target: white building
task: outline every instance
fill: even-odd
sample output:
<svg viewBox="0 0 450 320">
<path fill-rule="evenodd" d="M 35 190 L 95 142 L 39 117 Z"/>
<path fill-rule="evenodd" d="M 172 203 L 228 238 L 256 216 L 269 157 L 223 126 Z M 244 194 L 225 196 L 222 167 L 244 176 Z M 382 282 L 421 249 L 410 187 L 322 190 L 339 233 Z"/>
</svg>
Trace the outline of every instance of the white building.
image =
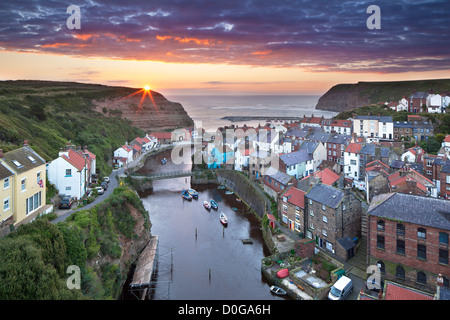
<svg viewBox="0 0 450 320">
<path fill-rule="evenodd" d="M 59 152 L 59 157 L 51 162 L 47 165 L 47 176 L 50 183 L 55 185 L 60 194 L 69 195 L 75 198 L 79 199 L 83 197 L 86 191 L 89 182 L 92 163 L 89 162 L 89 158 L 84 156 L 79 152 L 76 151 L 69 147 L 67 150 Z"/>
<path fill-rule="evenodd" d="M 394 130 L 393 125 L 393 121 L 391 116 L 370 116 L 372 115 L 365 116 L 359 115 L 352 118 L 353 128 L 353 132 L 357 134 L 358 136 L 368 138 L 374 138 L 387 139 L 392 140 L 394 136 L 393 134 Z"/>
<path fill-rule="evenodd" d="M 441 95 L 437 94 L 429 94 L 426 99 L 426 105 L 428 114 L 429 113 L 442 113 L 443 100 Z"/>
<path fill-rule="evenodd" d="M 358 143 L 350 143 L 346 148 L 344 154 L 344 172 L 345 176 L 357 181 L 358 181 L 365 176 L 361 175 L 360 168 L 360 158 L 359 154 L 362 148 L 362 145 Z"/>
<path fill-rule="evenodd" d="M 397 112 L 402 111 L 408 111 L 409 109 L 409 104 L 408 100 L 404 97 L 398 102 L 400 103 L 396 106 L 396 110 Z"/>
<path fill-rule="evenodd" d="M 126 144 L 114 151 L 113 156 L 114 154 L 114 163 L 121 167 L 130 163 L 133 161 L 133 151 L 132 147 Z"/>
</svg>

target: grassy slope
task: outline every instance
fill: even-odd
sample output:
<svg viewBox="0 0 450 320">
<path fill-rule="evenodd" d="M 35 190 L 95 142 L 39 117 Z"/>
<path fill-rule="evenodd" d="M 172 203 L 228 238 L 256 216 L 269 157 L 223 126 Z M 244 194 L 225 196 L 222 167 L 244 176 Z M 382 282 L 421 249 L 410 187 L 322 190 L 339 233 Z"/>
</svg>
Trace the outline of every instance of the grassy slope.
<svg viewBox="0 0 450 320">
<path fill-rule="evenodd" d="M 64 147 L 69 140 L 75 145 L 87 146 L 97 157 L 97 168 L 101 174 L 108 174 L 112 171 L 110 166 L 113 151 L 126 141 L 130 141 L 138 135 L 144 135 L 143 131 L 132 126 L 130 121 L 117 117 L 106 117 L 101 113 L 93 111 L 92 100 L 125 96 L 136 91 L 138 89 L 74 83 L 31 81 L 5 81 L 0 83 L 0 147 L 6 152 L 21 146 L 24 139 L 28 139 L 32 148 L 48 161 L 55 159 L 58 155 L 59 148 Z"/>
</svg>

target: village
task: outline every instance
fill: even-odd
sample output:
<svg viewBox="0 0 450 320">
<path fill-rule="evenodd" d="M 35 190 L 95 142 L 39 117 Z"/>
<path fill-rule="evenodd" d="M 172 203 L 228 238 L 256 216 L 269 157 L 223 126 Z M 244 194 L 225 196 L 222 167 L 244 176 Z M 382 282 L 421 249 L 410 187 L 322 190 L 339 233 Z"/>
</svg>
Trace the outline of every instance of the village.
<svg viewBox="0 0 450 320">
<path fill-rule="evenodd" d="M 450 223 L 450 133 L 445 135 L 436 154 L 427 153 L 418 143 L 434 136 L 434 130 L 425 113 L 415 113 L 402 122 L 393 121 L 391 116 L 371 115 L 355 115 L 346 120 L 329 119 L 312 115 L 296 121 L 271 121 L 255 127 L 230 125 L 209 133 L 200 128 L 183 128 L 168 132 L 153 132 L 120 145 L 111 156 L 113 169 L 125 168 L 138 157 L 162 144 L 186 142 L 201 146 L 205 169 L 226 169 L 241 172 L 262 189 L 275 205 L 273 211 L 265 213 L 269 228 L 278 240 L 283 241 L 280 231 L 286 230 L 297 238 L 292 247 L 312 253 L 320 251 L 344 263 L 352 259 L 358 252 L 365 257 L 359 269 L 375 266 L 381 274 L 382 283 L 377 284 L 382 294 L 376 295 L 361 290 L 359 299 L 386 299 L 395 297 L 409 299 L 449 299 L 450 290 L 449 247 Z M 108 186 L 108 177 L 98 177 L 96 173 L 96 156 L 85 146 L 75 146 L 69 142 L 61 148 L 57 158 L 48 163 L 24 141 L 23 147 L 6 153 L 0 150 L 0 198 L 3 204 L 0 214 L 0 230 L 3 235 L 43 214 L 78 205 L 86 204 L 91 197 L 103 193 Z M 409 105 L 407 110 L 425 111 L 412 107 L 434 101 L 414 94 L 410 99 L 399 103 Z M 58 190 L 59 202 L 46 201 L 46 180 Z M 405 149 L 405 137 L 416 145 Z M 240 131 L 243 135 L 231 134 Z M 271 267 L 276 261 L 268 263 Z"/>
</svg>

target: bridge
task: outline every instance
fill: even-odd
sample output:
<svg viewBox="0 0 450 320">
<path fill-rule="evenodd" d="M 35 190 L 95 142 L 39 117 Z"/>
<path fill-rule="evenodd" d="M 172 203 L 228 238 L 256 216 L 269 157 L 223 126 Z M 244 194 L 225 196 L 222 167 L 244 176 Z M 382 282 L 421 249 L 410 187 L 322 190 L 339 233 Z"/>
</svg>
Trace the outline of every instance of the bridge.
<svg viewBox="0 0 450 320">
<path fill-rule="evenodd" d="M 132 178 L 138 179 L 153 180 L 159 180 L 177 178 L 181 177 L 196 176 L 202 175 L 204 173 L 201 171 L 196 171 L 186 170 L 184 171 L 172 171 L 162 172 L 143 174 L 136 174 L 134 173 L 130 174 L 131 179 Z"/>
</svg>

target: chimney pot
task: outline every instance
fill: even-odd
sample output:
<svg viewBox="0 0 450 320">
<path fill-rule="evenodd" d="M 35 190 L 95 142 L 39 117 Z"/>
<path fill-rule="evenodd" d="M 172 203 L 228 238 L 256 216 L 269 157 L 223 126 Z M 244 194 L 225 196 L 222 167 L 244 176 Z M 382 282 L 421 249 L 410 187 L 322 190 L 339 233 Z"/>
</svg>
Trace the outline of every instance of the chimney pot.
<svg viewBox="0 0 450 320">
<path fill-rule="evenodd" d="M 28 140 L 24 140 L 23 145 L 25 147 L 26 147 L 30 144 L 28 144 Z"/>
</svg>

